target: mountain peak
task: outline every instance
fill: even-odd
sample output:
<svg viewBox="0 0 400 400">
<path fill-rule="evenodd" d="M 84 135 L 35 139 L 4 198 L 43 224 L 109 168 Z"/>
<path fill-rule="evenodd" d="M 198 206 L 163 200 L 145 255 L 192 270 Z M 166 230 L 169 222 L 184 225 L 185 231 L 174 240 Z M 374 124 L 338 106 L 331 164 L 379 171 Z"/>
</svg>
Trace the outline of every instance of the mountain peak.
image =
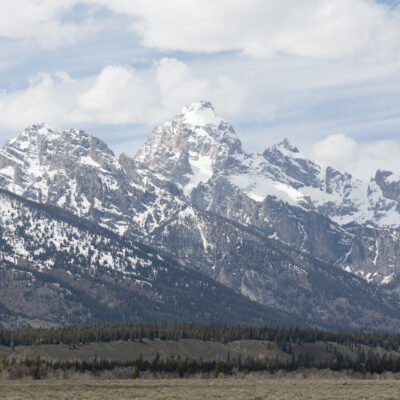
<svg viewBox="0 0 400 400">
<path fill-rule="evenodd" d="M 378 169 L 376 173 L 375 178 L 371 181 L 374 181 L 379 187 L 382 192 L 383 196 L 394 201 L 398 202 L 400 197 L 400 175 L 396 174 L 391 171 Z"/>
<path fill-rule="evenodd" d="M 376 172 L 375 177 L 375 179 L 379 179 L 377 178 L 382 177 L 386 178 L 395 174 L 391 171 L 382 169 L 378 169 Z"/>
<path fill-rule="evenodd" d="M 39 123 L 33 124 L 24 129 L 18 136 L 7 141 L 3 147 L 3 151 L 4 150 L 12 148 L 16 149 L 20 151 L 32 151 L 32 147 L 37 147 L 38 143 L 55 142 L 59 140 L 62 136 L 62 132 L 56 129 L 52 125 L 43 122 Z"/>
<path fill-rule="evenodd" d="M 79 129 L 74 128 L 67 131 L 60 130 L 55 128 L 51 124 L 42 122 L 30 125 L 22 131 L 20 135 L 9 141 L 8 144 L 11 145 L 19 142 L 28 141 L 34 140 L 35 142 L 39 137 L 41 141 L 50 142 L 64 140 L 71 140 L 78 141 L 83 140 L 87 141 L 90 137 L 90 135 L 83 131 Z"/>
<path fill-rule="evenodd" d="M 84 164 L 106 169 L 113 168 L 117 168 L 117 163 L 113 153 L 103 141 L 79 129 L 59 130 L 46 123 L 38 123 L 30 126 L 25 129 L 15 138 L 8 141 L 0 151 L 0 166 L 6 167 L 11 165 L 20 167 L 30 165 L 32 166 L 28 174 L 40 175 L 45 169 L 64 166 L 74 163 Z"/>
<path fill-rule="evenodd" d="M 218 125 L 224 120 L 216 114 L 211 102 L 207 101 L 200 101 L 198 102 L 192 103 L 184 107 L 178 115 L 178 118 L 182 119 L 184 123 L 194 126 Z"/>
<path fill-rule="evenodd" d="M 214 112 L 215 112 L 215 110 L 211 102 L 207 100 L 199 100 L 201 101 L 191 103 L 184 107 L 182 111 L 186 110 L 191 111 L 198 111 L 210 109 Z"/>
<path fill-rule="evenodd" d="M 24 130 L 28 131 L 32 131 L 47 130 L 54 130 L 54 128 L 50 123 L 44 122 L 39 122 L 41 123 L 36 123 L 29 126 Z"/>
<path fill-rule="evenodd" d="M 210 156 L 214 158 L 219 156 L 224 157 L 232 151 L 237 151 L 241 152 L 241 144 L 234 131 L 233 127 L 222 118 L 217 115 L 212 105 L 209 101 L 201 101 L 185 106 L 176 116 L 173 120 L 162 125 L 154 129 L 144 145 L 139 151 L 136 156 L 137 160 L 146 164 L 150 164 L 156 159 L 162 159 L 162 164 L 156 166 L 161 168 L 165 167 L 165 157 L 178 159 L 182 152 L 200 153 L 205 156 Z"/>
<path fill-rule="evenodd" d="M 275 146 L 274 147 L 280 150 L 282 149 L 288 151 L 292 153 L 299 153 L 299 152 L 298 148 L 291 143 L 287 138 L 284 138 L 282 141 Z"/>
<path fill-rule="evenodd" d="M 22 131 L 20 136 L 25 136 L 33 137 L 38 135 L 42 136 L 50 134 L 60 134 L 61 132 L 54 128 L 51 124 L 44 122 L 39 122 L 41 123 L 36 123 L 31 125 L 27 127 Z M 15 138 L 16 139 L 19 137 Z"/>
<path fill-rule="evenodd" d="M 143 146 L 138 152 L 135 158 L 138 163 L 146 165 L 150 170 L 154 171 L 168 179 L 172 179 L 184 189 L 185 194 L 189 194 L 191 190 L 199 184 L 208 180 L 213 174 L 214 170 L 222 168 L 234 154 L 242 154 L 243 152 L 240 140 L 237 137 L 233 127 L 220 117 L 217 116 L 211 103 L 207 101 L 202 101 L 185 106 L 173 120 L 155 128 Z"/>
</svg>

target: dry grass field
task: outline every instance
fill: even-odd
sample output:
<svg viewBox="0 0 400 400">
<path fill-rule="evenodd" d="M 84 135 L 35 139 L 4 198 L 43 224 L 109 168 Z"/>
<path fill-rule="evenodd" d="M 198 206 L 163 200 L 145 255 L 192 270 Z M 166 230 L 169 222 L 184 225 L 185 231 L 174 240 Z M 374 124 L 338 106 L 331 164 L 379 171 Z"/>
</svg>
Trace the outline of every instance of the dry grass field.
<svg viewBox="0 0 400 400">
<path fill-rule="evenodd" d="M 10 347 L 0 346 L 0 360 L 4 357 L 10 357 L 21 360 L 28 356 L 32 358 L 41 357 L 54 360 L 93 360 L 95 357 L 108 360 L 119 361 L 135 360 L 141 356 L 146 360 L 152 361 L 158 353 L 160 358 L 164 359 L 172 355 L 180 355 L 183 359 L 187 358 L 194 359 L 213 360 L 217 359 L 226 360 L 228 353 L 231 358 L 242 357 L 243 360 L 250 356 L 259 359 L 266 357 L 273 359 L 277 357 L 282 360 L 290 360 L 292 355 L 279 349 L 276 343 L 262 340 L 241 340 L 229 342 L 225 344 L 214 341 L 204 341 L 192 339 L 182 339 L 177 341 L 163 340 L 151 340 L 145 339 L 141 341 L 122 341 L 80 344 L 72 349 L 64 344 L 52 345 L 16 346 L 12 351 Z M 335 343 L 329 343 L 332 347 L 328 352 L 327 347 L 328 343 L 318 342 L 312 343 L 292 344 L 292 352 L 297 356 L 301 354 L 310 356 L 317 362 L 331 358 L 335 349 L 342 354 L 351 358 L 356 358 L 356 352 L 343 345 Z M 398 352 L 390 352 L 376 347 L 372 349 L 382 354 L 393 354 L 400 356 Z M 367 353 L 370 347 L 360 346 Z"/>
<path fill-rule="evenodd" d="M 0 381 L 0 399 L 5 400 L 41 400 L 45 399 L 58 400 L 90 399 L 101 400 L 150 399 L 155 400 L 202 400 L 207 399 L 254 400 L 359 400 L 400 399 L 400 381 L 394 380 L 339 380 L 287 379 L 251 379 L 183 379 L 137 380 L 133 381 L 123 380 L 90 380 L 68 381 L 58 380 L 36 381 Z"/>
</svg>

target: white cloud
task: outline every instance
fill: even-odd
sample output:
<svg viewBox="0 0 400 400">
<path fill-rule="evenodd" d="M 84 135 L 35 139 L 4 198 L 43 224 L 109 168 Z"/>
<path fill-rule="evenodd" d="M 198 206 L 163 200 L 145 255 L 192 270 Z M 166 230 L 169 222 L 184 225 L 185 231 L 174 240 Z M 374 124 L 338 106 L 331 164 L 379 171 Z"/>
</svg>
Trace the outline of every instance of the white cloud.
<svg viewBox="0 0 400 400">
<path fill-rule="evenodd" d="M 0 131 L 12 134 L 30 124 L 40 121 L 47 121 L 61 127 L 96 125 L 104 131 L 104 125 L 114 125 L 120 134 L 123 127 L 125 134 L 134 125 L 140 126 L 132 135 L 132 141 L 155 125 L 169 119 L 185 104 L 202 99 L 211 100 L 217 111 L 234 125 L 248 150 L 257 151 L 288 136 L 300 147 L 313 148 L 310 154 L 341 169 L 350 169 L 357 175 L 365 177 L 380 166 L 398 170 L 394 150 L 399 151 L 398 142 L 378 141 L 373 138 L 396 137 L 400 99 L 399 57 L 400 43 L 400 5 L 389 7 L 372 0 L 286 0 L 274 1 L 252 0 L 169 0 L 0 0 L 1 77 L 5 90 L 0 90 Z M 21 89 L 21 75 L 40 69 L 41 63 L 49 73 L 32 75 L 25 89 Z M 145 62 L 138 62 L 133 69 L 132 52 L 156 62 L 144 69 Z M 193 53 L 184 55 L 185 63 L 170 56 L 174 50 Z M 42 51 L 38 46 L 53 49 L 76 44 L 65 51 Z M 82 47 L 78 44 L 89 37 L 94 40 Z M 116 36 L 119 42 L 114 52 L 112 44 Z M 350 137 L 365 142 L 368 138 L 368 144 L 360 144 Z M 139 37 L 143 46 L 138 46 L 135 37 Z M 335 132 L 343 132 L 347 135 L 329 135 Z M 71 76 L 62 69 L 70 69 Z"/>
<path fill-rule="evenodd" d="M 54 80 L 49 74 L 41 73 L 30 78 L 28 88 L 11 92 L 0 92 L 0 125 L 9 129 L 20 129 L 35 122 L 39 122 L 43 121 L 51 123 L 56 123 L 60 121 L 64 121 L 66 108 L 58 101 L 59 93 Z"/>
<path fill-rule="evenodd" d="M 397 60 L 400 47 L 400 9 L 370 0 L 285 0 L 274 1 L 254 0 L 168 0 L 63 0 L 0 0 L 0 37 L 15 39 L 33 39 L 42 46 L 53 48 L 61 45 L 75 43 L 96 32 L 108 17 L 88 17 L 83 21 L 65 20 L 63 16 L 79 5 L 97 9 L 101 7 L 131 19 L 131 31 L 139 36 L 144 46 L 169 51 L 182 51 L 198 53 L 222 52 L 235 50 L 251 56 L 269 58 L 284 54 L 297 56 L 330 59 L 357 55 L 365 60 L 388 58 Z"/>
<path fill-rule="evenodd" d="M 182 104 L 182 99 L 194 101 L 202 97 L 209 89 L 209 83 L 207 79 L 195 78 L 185 63 L 176 59 L 166 58 L 162 58 L 157 64 L 157 71 L 156 76 L 163 100 L 165 106 L 174 109 L 178 104 Z"/>
<path fill-rule="evenodd" d="M 238 1 L 218 0 L 173 0 L 166 2 L 162 0 L 18 0 L 12 1 L 0 0 L 0 36 L 17 39 L 34 40 L 42 45 L 55 47 L 85 39 L 92 26 L 94 31 L 102 31 L 106 38 L 111 28 L 123 37 L 135 35 L 131 30 L 122 35 L 121 31 L 130 23 L 144 45 L 167 51 L 175 50 L 195 52 L 185 63 L 169 58 L 161 59 L 146 71 L 124 67 L 128 71 L 118 76 L 117 70 L 104 70 L 92 87 L 75 84 L 82 89 L 78 94 L 73 90 L 62 95 L 79 96 L 75 112 L 70 112 L 71 122 L 97 120 L 103 123 L 146 123 L 152 125 L 169 117 L 183 105 L 193 100 L 210 99 L 218 110 L 235 124 L 258 125 L 257 130 L 262 131 L 263 126 L 276 121 L 280 130 L 286 130 L 303 123 L 305 117 L 316 105 L 328 102 L 351 103 L 351 97 L 367 99 L 365 107 L 374 100 L 377 86 L 381 92 L 377 106 L 363 112 L 369 116 L 377 110 L 378 118 L 394 118 L 387 106 L 378 106 L 384 96 L 392 98 L 400 85 L 399 72 L 400 8 L 390 8 L 370 0 L 305 0 L 300 3 L 296 0 L 266 1 L 258 0 Z M 97 59 L 89 68 L 87 64 L 90 57 L 78 46 L 64 54 L 59 51 L 60 60 L 46 58 L 55 69 L 64 68 L 63 61 L 80 74 L 79 69 L 85 74 L 98 72 L 104 66 L 103 51 L 110 51 L 109 43 L 103 50 L 101 43 L 96 42 Z M 334 127 L 317 135 L 340 131 L 348 133 L 346 123 L 339 125 L 337 116 L 313 113 L 313 121 L 302 124 L 321 123 L 323 118 Z M 107 53 L 107 63 L 128 64 L 131 60 L 125 55 L 119 59 L 120 53 L 130 54 L 132 41 L 127 39 L 127 48 L 120 47 L 116 55 Z M 20 55 L 28 70 L 30 61 L 36 69 L 40 53 L 26 60 Z M 128 79 L 118 91 L 114 89 L 111 79 Z M 78 18 L 72 18 L 74 8 L 83 6 L 86 11 Z M 237 50 L 237 53 L 223 53 L 209 57 L 201 53 Z M 121 15 L 125 16 L 121 25 L 113 24 Z M 87 10 L 97 10 L 102 8 L 103 12 L 91 15 Z M 148 51 L 146 58 L 159 57 Z M 58 102 L 65 103 L 65 98 L 56 98 Z M 0 64 L 11 62 L 4 57 Z M 113 11 L 104 13 L 104 8 Z"/>
<path fill-rule="evenodd" d="M 176 59 L 170 58 L 163 58 L 156 64 L 157 68 L 156 76 L 161 95 L 162 111 L 164 115 L 160 115 L 159 120 L 164 119 L 176 112 L 184 105 L 193 102 L 201 100 L 211 100 L 218 112 L 225 115 L 239 112 L 242 107 L 247 95 L 247 88 L 245 83 L 226 74 L 215 74 L 211 78 L 207 70 L 206 77 L 199 78 L 195 76 L 188 66 L 188 65 Z"/>
<path fill-rule="evenodd" d="M 77 81 L 73 79 L 72 79 L 70 75 L 65 71 L 58 71 L 55 73 L 55 77 L 57 78 L 61 81 L 72 83 L 74 83 Z"/>
<path fill-rule="evenodd" d="M 317 159 L 321 159 L 330 162 L 341 162 L 345 163 L 354 160 L 357 154 L 358 147 L 356 142 L 351 138 L 343 134 L 336 134 L 329 136 L 323 140 L 318 142 L 314 145 L 313 151 L 314 155 Z"/>
<path fill-rule="evenodd" d="M 220 112 L 234 112 L 239 110 L 246 94 L 245 88 L 227 75 L 221 75 L 212 78 L 195 76 L 187 65 L 183 62 L 173 58 L 163 58 L 146 71 L 138 71 L 128 66 L 107 66 L 100 72 L 91 88 L 78 95 L 78 107 L 80 114 L 78 120 L 87 121 L 93 121 L 110 124 L 144 124 L 150 126 L 161 123 L 175 114 L 186 104 L 203 99 L 209 99 L 217 106 Z"/>
<path fill-rule="evenodd" d="M 0 126 L 7 129 L 22 129 L 26 126 L 39 121 L 51 122 L 57 125 L 89 123 L 113 125 L 130 124 L 142 124 L 150 127 L 163 122 L 174 115 L 186 104 L 203 99 L 210 99 L 221 113 L 238 111 L 246 96 L 245 88 L 231 77 L 221 74 L 214 77 L 197 77 L 186 64 L 176 59 L 164 58 L 147 69 L 138 71 L 129 66 L 115 65 L 106 66 L 94 77 L 82 79 L 72 79 L 65 71 L 59 71 L 54 74 L 40 73 L 30 78 L 28 87 L 24 89 L 0 92 Z"/>
<path fill-rule="evenodd" d="M 290 54 L 303 57 L 324 57 L 328 58 L 345 57 L 360 52 L 366 57 L 393 57 L 399 48 L 400 17 L 398 8 L 390 8 L 386 5 L 367 0 L 287 0 L 274 1 L 254 0 L 217 0 L 171 0 L 167 2 L 163 0 L 137 0 L 133 2 L 128 0 L 87 0 L 104 6 L 115 12 L 136 18 L 132 25 L 132 30 L 140 36 L 144 46 L 167 50 L 174 50 L 194 52 L 213 52 L 239 50 L 246 54 L 258 57 L 271 57 L 283 54 Z"/>
<path fill-rule="evenodd" d="M 60 1 L 48 0 L 0 0 L 0 37 L 12 39 L 32 40 L 42 47 L 49 48 L 54 48 L 75 43 L 95 33 L 97 29 L 93 20 L 89 17 L 79 23 L 67 21 L 63 21 L 62 16 L 68 11 L 81 2 L 80 0 L 64 0 Z"/>
<path fill-rule="evenodd" d="M 346 171 L 357 177 L 366 181 L 373 177 L 378 169 L 385 169 L 400 173 L 400 161 L 398 156 L 400 153 L 400 142 L 389 140 L 382 140 L 359 143 L 344 134 L 336 134 L 329 136 L 321 141 L 315 143 L 309 156 L 313 158 L 323 166 L 330 165 L 342 171 Z"/>
<path fill-rule="evenodd" d="M 132 67 L 115 65 L 104 67 L 97 77 L 93 86 L 88 90 L 78 95 L 77 101 L 79 110 L 82 112 L 82 119 L 111 124 L 140 123 L 145 122 L 151 112 L 151 106 L 153 93 L 147 89 L 142 79 Z"/>
<path fill-rule="evenodd" d="M 120 143 L 114 143 L 114 149 L 132 154 L 138 147 L 153 126 L 170 118 L 184 105 L 195 100 L 211 98 L 206 96 L 210 93 L 217 112 L 231 121 L 229 114 L 234 115 L 247 101 L 246 88 L 231 77 L 218 74 L 214 75 L 199 76 L 186 64 L 176 59 L 163 58 L 146 70 L 136 70 L 130 66 L 113 65 L 105 67 L 94 77 L 82 79 L 73 79 L 65 72 L 59 71 L 53 75 L 42 73 L 30 77 L 27 88 L 13 91 L 0 91 L 0 131 L 7 132 L 7 137 L 15 136 L 17 132 L 30 124 L 43 121 L 62 128 L 92 124 L 98 126 L 103 124 L 116 126 L 120 133 Z M 343 171 L 347 171 L 360 178 L 367 180 L 374 175 L 377 169 L 388 169 L 400 174 L 400 143 L 396 141 L 380 140 L 359 143 L 348 135 L 342 134 L 330 135 L 318 141 L 322 132 L 306 139 L 304 135 L 292 135 L 293 142 L 305 151 L 308 156 L 323 165 L 331 165 Z M 256 134 L 255 145 L 248 150 L 258 151 L 272 143 L 264 142 L 265 134 L 262 129 Z M 286 135 L 283 131 L 271 141 L 276 142 Z M 246 143 L 246 138 L 239 127 L 238 135 Z M 141 125 L 144 129 L 134 129 L 131 125 Z M 121 125 L 126 125 L 121 135 Z"/>
</svg>

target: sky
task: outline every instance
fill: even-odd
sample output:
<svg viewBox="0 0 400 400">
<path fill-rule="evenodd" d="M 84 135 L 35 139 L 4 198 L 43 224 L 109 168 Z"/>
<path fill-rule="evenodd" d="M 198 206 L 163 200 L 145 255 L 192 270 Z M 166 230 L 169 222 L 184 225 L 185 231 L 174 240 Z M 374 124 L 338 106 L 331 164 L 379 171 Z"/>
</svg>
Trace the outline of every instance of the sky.
<svg viewBox="0 0 400 400">
<path fill-rule="evenodd" d="M 400 171 L 400 1 L 353 0 L 92 0 L 0 0 L 0 144 L 15 136 L 26 127 L 36 122 L 47 122 L 60 129 L 81 128 L 102 139 L 117 153 L 123 152 L 133 156 L 154 127 L 170 119 L 189 103 L 201 100 L 211 100 L 217 113 L 233 125 L 246 150 L 259 152 L 287 137 L 307 156 L 324 165 L 330 164 L 368 181 L 378 168 Z"/>
</svg>

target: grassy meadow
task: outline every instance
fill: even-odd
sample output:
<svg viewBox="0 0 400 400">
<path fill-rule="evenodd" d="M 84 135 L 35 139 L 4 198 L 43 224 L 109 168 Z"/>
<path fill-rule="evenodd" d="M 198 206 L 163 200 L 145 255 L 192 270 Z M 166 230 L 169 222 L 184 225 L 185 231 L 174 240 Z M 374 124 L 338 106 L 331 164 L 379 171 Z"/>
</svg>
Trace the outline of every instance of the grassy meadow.
<svg viewBox="0 0 400 400">
<path fill-rule="evenodd" d="M 88 399 L 103 400 L 147 399 L 156 400 L 201 400 L 208 399 L 251 400 L 335 400 L 359 400 L 400 399 L 400 380 L 331 380 L 309 379 L 247 379 L 170 379 L 148 380 L 144 379 L 132 381 L 122 380 L 85 380 L 10 381 L 0 381 L 0 399 L 5 400 L 41 400 L 45 399 L 60 400 Z"/>
</svg>

